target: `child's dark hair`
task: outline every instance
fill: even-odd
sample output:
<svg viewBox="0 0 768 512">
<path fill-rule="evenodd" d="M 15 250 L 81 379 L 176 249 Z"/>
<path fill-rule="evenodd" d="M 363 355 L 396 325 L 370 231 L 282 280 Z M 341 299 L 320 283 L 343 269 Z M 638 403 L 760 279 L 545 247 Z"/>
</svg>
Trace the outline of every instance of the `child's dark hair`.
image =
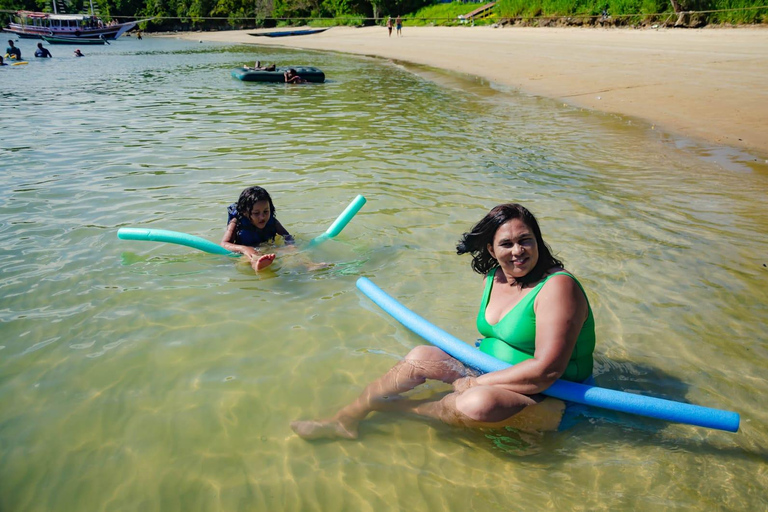
<svg viewBox="0 0 768 512">
<path fill-rule="evenodd" d="M 269 202 L 271 216 L 275 217 L 276 211 L 270 195 L 264 188 L 257 186 L 252 186 L 242 191 L 239 197 L 236 208 L 238 216 L 248 219 L 252 211 L 253 207 L 257 202 L 265 200 Z"/>
<path fill-rule="evenodd" d="M 485 275 L 493 269 L 498 266 L 498 262 L 493 258 L 488 250 L 488 244 L 493 244 L 494 237 L 499 227 L 510 220 L 519 219 L 532 230 L 537 244 L 539 256 L 535 267 L 526 275 L 516 280 L 518 284 L 528 284 L 538 282 L 551 267 L 563 267 L 562 262 L 553 256 L 549 247 L 543 240 L 539 225 L 532 213 L 520 204 L 509 203 L 496 206 L 481 220 L 472 228 L 471 232 L 463 234 L 461 239 L 457 245 L 457 254 L 472 253 L 472 267 L 475 272 Z"/>
</svg>

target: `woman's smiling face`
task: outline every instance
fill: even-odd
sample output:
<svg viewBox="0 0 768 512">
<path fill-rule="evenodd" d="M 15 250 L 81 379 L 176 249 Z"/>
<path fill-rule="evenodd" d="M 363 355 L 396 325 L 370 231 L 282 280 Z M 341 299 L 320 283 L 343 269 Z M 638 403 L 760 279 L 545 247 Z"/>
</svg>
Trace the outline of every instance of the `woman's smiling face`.
<svg viewBox="0 0 768 512">
<path fill-rule="evenodd" d="M 532 230 L 520 219 L 516 218 L 503 223 L 496 231 L 492 244 L 488 244 L 488 250 L 493 258 L 497 260 L 504 273 L 517 279 L 525 276 L 536 266 L 539 256 L 537 242 Z"/>
</svg>

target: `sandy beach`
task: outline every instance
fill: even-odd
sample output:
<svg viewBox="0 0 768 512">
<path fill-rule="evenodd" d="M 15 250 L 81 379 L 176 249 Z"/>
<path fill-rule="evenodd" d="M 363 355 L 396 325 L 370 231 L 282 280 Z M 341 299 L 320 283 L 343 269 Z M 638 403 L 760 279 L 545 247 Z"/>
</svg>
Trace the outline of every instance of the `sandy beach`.
<svg viewBox="0 0 768 512">
<path fill-rule="evenodd" d="M 713 144 L 740 148 L 762 156 L 768 155 L 768 28 L 716 29 L 594 29 L 572 28 L 412 27 L 404 26 L 403 37 L 388 37 L 384 27 L 336 27 L 315 35 L 275 38 L 255 37 L 248 34 L 265 30 L 178 33 L 186 39 L 279 46 L 366 55 L 430 66 L 484 78 L 531 94 L 560 99 L 572 105 L 641 119 L 660 129 Z"/>
</svg>

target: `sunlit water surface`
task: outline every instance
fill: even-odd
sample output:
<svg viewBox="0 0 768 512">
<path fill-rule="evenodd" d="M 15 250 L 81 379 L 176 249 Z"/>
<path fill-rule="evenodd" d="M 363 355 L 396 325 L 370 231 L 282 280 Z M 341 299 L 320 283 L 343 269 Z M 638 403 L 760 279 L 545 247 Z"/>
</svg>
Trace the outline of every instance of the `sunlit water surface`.
<svg viewBox="0 0 768 512">
<path fill-rule="evenodd" d="M 765 510 L 768 505 L 766 382 L 768 298 L 768 171 L 762 159 L 708 157 L 720 151 L 676 139 L 626 119 L 578 110 L 553 101 L 529 97 L 468 78 L 364 58 L 253 47 L 125 38 L 108 46 L 83 48 L 86 58 L 74 59 L 68 46 L 52 46 L 54 59 L 1 69 L 0 219 L 0 509 L 9 511 L 188 510 Z M 597 383 L 603 386 L 736 411 L 742 415 L 742 430 L 736 434 L 601 412 L 564 431 L 533 439 L 512 431 L 465 431 L 403 417 L 375 415 L 362 425 L 360 441 L 307 443 L 288 428 L 290 420 L 328 416 L 420 342 L 355 290 L 356 278 L 366 275 L 409 307 L 460 338 L 471 342 L 482 283 L 454 249 L 457 239 L 492 206 L 509 200 L 524 203 L 540 218 L 546 240 L 586 286 L 598 322 Z M 280 221 L 298 236 L 300 251 L 277 248 L 278 262 L 260 276 L 235 260 L 169 244 L 119 241 L 115 231 L 126 226 L 171 229 L 219 241 L 226 221 L 225 209 L 247 185 L 263 185 L 272 193 Z M 319 66 L 329 78 L 325 85 L 246 84 L 230 77 L 231 68 L 256 60 Z M 324 231 L 357 193 L 369 201 L 338 238 L 309 251 L 304 244 Z M 22 51 L 31 57 L 35 42 L 21 41 Z M 315 261 L 331 264 L 323 270 L 308 270 Z"/>
</svg>

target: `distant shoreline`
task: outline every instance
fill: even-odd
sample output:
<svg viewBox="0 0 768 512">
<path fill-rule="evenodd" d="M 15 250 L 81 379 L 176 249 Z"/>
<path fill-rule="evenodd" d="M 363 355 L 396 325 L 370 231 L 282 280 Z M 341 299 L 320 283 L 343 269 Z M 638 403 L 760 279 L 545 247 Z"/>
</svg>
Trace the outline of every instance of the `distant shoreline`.
<svg viewBox="0 0 768 512">
<path fill-rule="evenodd" d="M 273 38 L 253 37 L 249 33 L 288 30 L 284 28 L 168 33 L 165 37 L 330 51 L 373 56 L 435 67 L 476 76 L 532 94 L 558 99 L 576 106 L 640 119 L 667 131 L 720 146 L 731 146 L 768 158 L 768 28 L 636 29 L 493 27 L 403 27 L 403 37 L 388 37 L 386 28 L 376 27 L 334 27 L 316 35 Z"/>
</svg>

